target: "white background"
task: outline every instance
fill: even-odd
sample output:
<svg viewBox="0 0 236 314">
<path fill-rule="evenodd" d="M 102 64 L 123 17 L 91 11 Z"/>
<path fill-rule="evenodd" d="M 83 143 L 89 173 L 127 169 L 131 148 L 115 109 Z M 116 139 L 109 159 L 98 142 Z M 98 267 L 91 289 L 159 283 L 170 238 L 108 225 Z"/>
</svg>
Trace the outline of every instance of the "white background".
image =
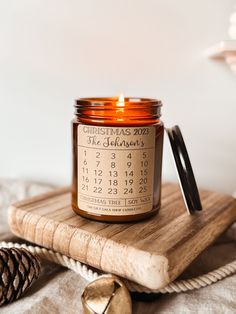
<svg viewBox="0 0 236 314">
<path fill-rule="evenodd" d="M 236 189 L 236 77 L 223 62 L 209 60 L 204 55 L 204 50 L 223 39 L 227 39 L 228 19 L 236 3 L 232 0 L 154 0 L 37 0 L 0 0 L 0 177 L 21 178 L 63 184 L 70 183 L 71 162 L 70 120 L 73 116 L 73 100 L 78 97 L 112 95 L 118 95 L 121 91 L 128 96 L 159 97 L 163 102 L 163 118 L 167 127 L 179 123 L 184 134 L 199 185 L 214 190 L 232 192 Z M 166 149 L 164 155 L 163 179 L 177 180 L 170 155 L 170 150 Z"/>
</svg>

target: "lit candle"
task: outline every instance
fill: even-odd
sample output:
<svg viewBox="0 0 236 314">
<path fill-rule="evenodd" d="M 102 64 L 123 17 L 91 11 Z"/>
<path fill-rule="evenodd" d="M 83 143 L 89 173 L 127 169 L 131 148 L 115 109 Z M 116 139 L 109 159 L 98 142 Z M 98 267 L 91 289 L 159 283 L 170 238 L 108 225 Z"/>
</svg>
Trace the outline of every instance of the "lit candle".
<svg viewBox="0 0 236 314">
<path fill-rule="evenodd" d="M 78 99 L 75 106 L 76 110 L 73 122 L 73 174 L 72 207 L 76 213 L 85 217 L 97 220 L 115 222 L 130 221 L 143 219 L 156 213 L 160 207 L 161 173 L 163 134 L 164 127 L 160 119 L 160 113 L 161 101 L 143 98 L 130 98 L 120 95 L 120 97 L 106 98 L 86 98 Z"/>
</svg>

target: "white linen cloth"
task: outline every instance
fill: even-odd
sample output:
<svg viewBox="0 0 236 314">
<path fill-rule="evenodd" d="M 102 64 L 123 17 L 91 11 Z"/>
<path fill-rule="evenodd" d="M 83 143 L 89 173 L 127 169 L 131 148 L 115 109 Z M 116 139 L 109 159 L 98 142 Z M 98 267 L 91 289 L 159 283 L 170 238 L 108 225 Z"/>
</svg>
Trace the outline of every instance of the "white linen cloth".
<svg viewBox="0 0 236 314">
<path fill-rule="evenodd" d="M 83 313 L 80 297 L 87 282 L 77 274 L 71 271 L 48 262 L 43 262 L 43 270 L 40 277 L 24 296 L 19 300 L 0 308 L 0 314 L 46 314 Z M 222 313 L 227 314 L 236 313 L 236 274 L 210 286 L 201 289 L 178 294 L 171 294 L 159 295 L 152 301 L 146 302 L 133 300 L 133 313 L 136 314 L 174 313 L 179 314 L 185 313 L 218 314 Z M 199 275 L 214 269 L 236 259 L 236 223 L 224 233 L 217 242 L 202 253 L 195 261 L 184 273 L 181 278 L 189 278 Z M 52 186 L 17 180 L 0 180 L 0 241 L 20 241 L 11 234 L 7 225 L 7 208 L 11 203 L 23 198 L 45 192 L 53 188 Z"/>
</svg>

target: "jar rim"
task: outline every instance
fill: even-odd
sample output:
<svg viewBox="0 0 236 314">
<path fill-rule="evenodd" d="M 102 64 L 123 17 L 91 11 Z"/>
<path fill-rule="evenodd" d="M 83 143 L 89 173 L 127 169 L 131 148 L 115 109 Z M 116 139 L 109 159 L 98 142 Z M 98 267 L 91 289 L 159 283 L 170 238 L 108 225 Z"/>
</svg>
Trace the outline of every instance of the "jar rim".
<svg viewBox="0 0 236 314">
<path fill-rule="evenodd" d="M 75 100 L 75 108 L 87 107 L 94 106 L 113 106 L 119 101 L 119 97 L 86 97 L 84 98 L 79 98 Z M 139 107 L 144 105 L 152 107 L 160 107 L 162 106 L 162 102 L 160 100 L 151 98 L 137 97 L 124 97 L 124 100 L 125 104 L 129 104 L 133 106 Z"/>
</svg>

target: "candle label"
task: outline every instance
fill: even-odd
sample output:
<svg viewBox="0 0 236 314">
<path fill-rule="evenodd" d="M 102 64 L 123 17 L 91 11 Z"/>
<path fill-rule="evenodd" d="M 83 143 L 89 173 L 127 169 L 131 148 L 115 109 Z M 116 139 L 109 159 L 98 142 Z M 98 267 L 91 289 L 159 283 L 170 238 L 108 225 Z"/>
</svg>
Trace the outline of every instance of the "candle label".
<svg viewBox="0 0 236 314">
<path fill-rule="evenodd" d="M 154 168 L 155 138 L 155 126 L 139 127 L 104 127 L 80 124 L 78 127 L 78 207 L 82 210 L 95 214 L 112 215 L 131 215 L 143 213 L 152 210 L 153 202 Z"/>
</svg>

